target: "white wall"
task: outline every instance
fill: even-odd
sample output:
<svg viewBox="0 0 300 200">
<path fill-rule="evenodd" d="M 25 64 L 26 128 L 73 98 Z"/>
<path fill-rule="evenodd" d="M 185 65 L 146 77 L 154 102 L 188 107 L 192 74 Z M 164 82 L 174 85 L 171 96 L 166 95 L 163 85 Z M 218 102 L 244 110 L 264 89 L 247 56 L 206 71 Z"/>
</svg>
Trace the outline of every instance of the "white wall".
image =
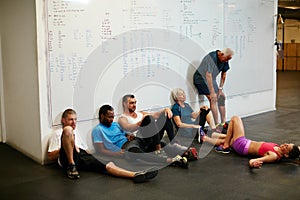
<svg viewBox="0 0 300 200">
<path fill-rule="evenodd" d="M 43 163 L 48 163 L 47 156 L 47 150 L 48 146 L 49 138 L 53 130 L 51 123 L 49 119 L 51 114 L 50 114 L 48 94 L 48 86 L 49 88 L 48 82 L 47 65 L 46 46 L 47 42 L 46 37 L 46 29 L 44 21 L 44 1 L 36 0 L 36 8 L 37 34 L 37 44 L 38 48 L 37 52 L 38 70 L 39 97 L 39 102 L 40 116 L 39 120 L 41 128 L 40 134 L 41 142 L 41 148 L 42 146 L 41 153 L 42 158 L 41 161 Z"/>
<path fill-rule="evenodd" d="M 4 102 L 5 123 L 6 131 L 6 143 L 30 157 L 38 162 L 42 162 L 41 145 L 41 137 L 39 109 L 38 88 L 38 77 L 36 31 L 36 23 L 35 0 L 1 0 L 0 3 L 1 22 L 2 56 L 3 70 Z"/>
</svg>

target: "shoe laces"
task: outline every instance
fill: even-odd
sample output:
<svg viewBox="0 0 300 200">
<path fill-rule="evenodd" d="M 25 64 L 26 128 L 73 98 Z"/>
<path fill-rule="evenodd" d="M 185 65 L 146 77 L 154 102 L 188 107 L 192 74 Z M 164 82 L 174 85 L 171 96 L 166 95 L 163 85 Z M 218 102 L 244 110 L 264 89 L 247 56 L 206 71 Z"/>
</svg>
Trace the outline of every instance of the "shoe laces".
<svg viewBox="0 0 300 200">
<path fill-rule="evenodd" d="M 183 159 L 180 155 L 178 155 L 173 158 L 173 162 L 177 162 L 175 161 L 179 162 Z"/>
<path fill-rule="evenodd" d="M 69 166 L 69 172 L 73 173 L 77 173 L 77 170 L 76 165 L 73 164 Z"/>
</svg>

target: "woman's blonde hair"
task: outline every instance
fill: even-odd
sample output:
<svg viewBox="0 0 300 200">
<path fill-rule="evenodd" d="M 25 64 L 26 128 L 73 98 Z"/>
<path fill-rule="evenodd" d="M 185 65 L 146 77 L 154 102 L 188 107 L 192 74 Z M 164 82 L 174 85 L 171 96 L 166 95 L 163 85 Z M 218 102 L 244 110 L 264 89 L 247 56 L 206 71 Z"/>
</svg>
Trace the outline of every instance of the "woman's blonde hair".
<svg viewBox="0 0 300 200">
<path fill-rule="evenodd" d="M 177 102 L 178 96 L 180 92 L 185 93 L 183 89 L 179 88 L 176 88 L 172 90 L 171 93 L 171 97 L 174 102 Z"/>
</svg>

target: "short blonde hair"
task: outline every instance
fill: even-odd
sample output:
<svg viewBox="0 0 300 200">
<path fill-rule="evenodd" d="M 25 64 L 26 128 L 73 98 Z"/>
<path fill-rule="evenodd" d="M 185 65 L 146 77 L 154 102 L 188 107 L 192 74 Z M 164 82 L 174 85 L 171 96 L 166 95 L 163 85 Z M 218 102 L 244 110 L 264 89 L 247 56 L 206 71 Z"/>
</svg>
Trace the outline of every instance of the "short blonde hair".
<svg viewBox="0 0 300 200">
<path fill-rule="evenodd" d="M 223 56 L 228 57 L 228 56 L 232 57 L 234 55 L 234 51 L 232 49 L 228 48 L 224 48 L 221 52 L 223 53 Z"/>
<path fill-rule="evenodd" d="M 178 96 L 180 92 L 185 93 L 183 89 L 179 88 L 176 88 L 172 90 L 171 93 L 172 100 L 175 102 L 177 102 Z"/>
</svg>

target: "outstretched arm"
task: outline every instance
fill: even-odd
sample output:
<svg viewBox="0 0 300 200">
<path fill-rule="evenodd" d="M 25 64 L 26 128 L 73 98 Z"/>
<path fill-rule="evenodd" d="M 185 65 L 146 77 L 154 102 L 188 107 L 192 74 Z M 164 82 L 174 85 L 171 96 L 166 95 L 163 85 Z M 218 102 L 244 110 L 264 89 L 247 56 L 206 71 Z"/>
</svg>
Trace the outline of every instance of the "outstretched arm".
<svg viewBox="0 0 300 200">
<path fill-rule="evenodd" d="M 140 127 L 141 123 L 142 120 L 134 124 L 130 124 L 127 119 L 126 117 L 121 117 L 123 116 L 119 117 L 118 122 L 122 129 L 129 132 L 133 132 L 135 131 Z"/>
<path fill-rule="evenodd" d="M 220 81 L 219 88 L 223 88 L 226 78 L 226 74 L 228 74 L 226 72 L 222 72 L 221 75 Z"/>
<path fill-rule="evenodd" d="M 105 147 L 103 143 L 94 143 L 96 150 L 102 154 L 109 156 L 119 157 L 123 156 L 124 152 L 122 149 L 120 152 L 114 152 L 107 149 Z"/>
<path fill-rule="evenodd" d="M 165 108 L 161 110 L 156 112 L 151 113 L 152 116 L 156 119 L 158 119 L 160 115 L 164 113 L 166 117 L 167 116 L 170 120 L 172 118 L 173 114 L 170 108 Z"/>
<path fill-rule="evenodd" d="M 182 122 L 179 116 L 174 116 L 173 119 L 175 123 L 177 126 L 177 127 L 182 128 L 200 128 L 200 126 L 195 124 L 187 124 Z"/>
<path fill-rule="evenodd" d="M 61 131 L 59 131 L 61 130 L 57 131 L 53 133 L 52 134 L 49 139 L 49 145 L 47 155 L 48 159 L 52 161 L 55 160 L 57 160 L 59 156 L 59 153 L 61 145 Z"/>
<path fill-rule="evenodd" d="M 208 110 L 209 109 L 208 106 L 202 105 L 204 106 L 201 106 L 198 112 L 195 112 L 195 111 L 191 113 L 191 118 L 196 119 L 200 114 L 202 110 Z"/>
<path fill-rule="evenodd" d="M 212 104 L 213 102 L 214 104 L 217 100 L 217 95 L 215 89 L 214 91 L 213 82 L 212 74 L 210 72 L 206 72 L 206 76 L 207 84 L 210 94 Z"/>
<path fill-rule="evenodd" d="M 225 94 L 223 92 L 223 87 L 225 82 L 226 76 L 226 72 L 222 72 L 221 75 L 220 81 L 219 88 L 217 96 L 219 97 L 220 95 L 225 96 Z"/>
<path fill-rule="evenodd" d="M 267 152 L 263 157 L 252 159 L 249 160 L 249 167 L 254 168 L 261 168 L 262 164 L 265 163 L 270 163 L 274 162 L 278 160 L 278 157 L 276 153 L 272 152 Z"/>
</svg>

